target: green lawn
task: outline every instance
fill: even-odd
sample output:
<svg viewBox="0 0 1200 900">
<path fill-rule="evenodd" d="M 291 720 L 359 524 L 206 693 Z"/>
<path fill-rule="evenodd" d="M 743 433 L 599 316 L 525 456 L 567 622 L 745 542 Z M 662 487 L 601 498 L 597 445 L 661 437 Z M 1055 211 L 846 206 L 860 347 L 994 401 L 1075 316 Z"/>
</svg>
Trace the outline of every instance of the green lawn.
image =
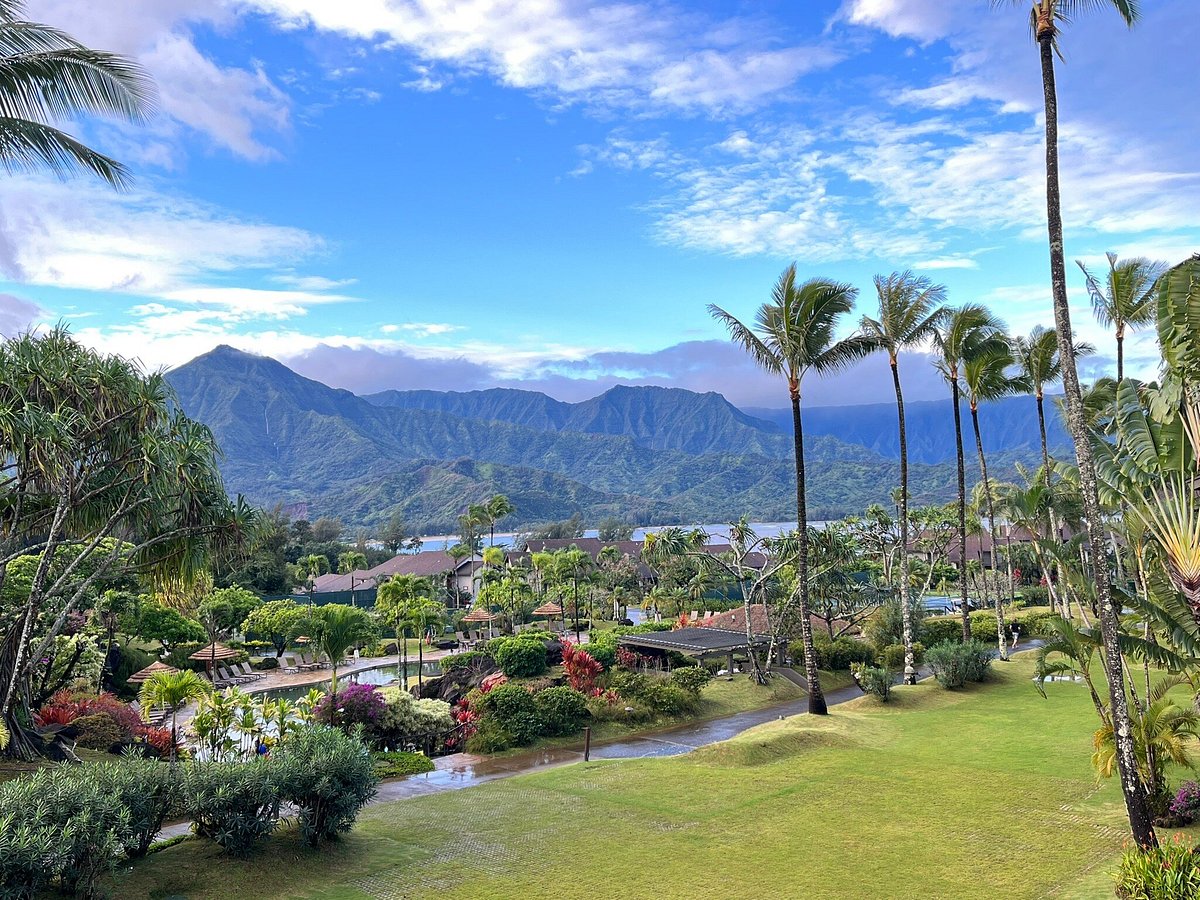
<svg viewBox="0 0 1200 900">
<path fill-rule="evenodd" d="M 1049 685 L 1049 700 L 1040 699 L 1031 684 L 1032 662 L 1026 658 L 995 667 L 993 682 L 956 694 L 926 684 L 898 691 L 888 706 L 866 698 L 835 708 L 826 720 L 802 716 L 765 725 L 730 741 L 678 758 L 571 765 L 458 792 L 369 807 L 353 834 L 320 855 L 303 850 L 290 832 L 277 835 L 259 855 L 247 861 L 226 861 L 206 842 L 190 841 L 155 854 L 118 878 L 111 893 L 124 898 L 210 897 L 349 898 L 433 897 L 682 898 L 705 896 L 849 898 L 866 897 L 1111 897 L 1108 875 L 1124 838 L 1119 792 L 1111 781 L 1098 789 L 1088 763 L 1094 715 L 1079 684 Z"/>
</svg>

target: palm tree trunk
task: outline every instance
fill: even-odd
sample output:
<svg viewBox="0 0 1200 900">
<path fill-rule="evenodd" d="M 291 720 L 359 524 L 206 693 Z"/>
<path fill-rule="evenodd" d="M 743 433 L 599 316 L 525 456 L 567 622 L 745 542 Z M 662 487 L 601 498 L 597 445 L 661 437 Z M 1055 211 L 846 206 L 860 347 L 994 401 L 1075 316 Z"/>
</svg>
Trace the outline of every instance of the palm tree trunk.
<svg viewBox="0 0 1200 900">
<path fill-rule="evenodd" d="M 805 657 L 805 675 L 808 686 L 809 714 L 827 715 L 827 705 L 821 689 L 812 631 L 808 593 L 808 544 L 805 467 L 800 395 L 798 389 L 791 389 L 791 403 L 793 416 L 794 446 L 797 493 L 797 510 L 798 532 L 797 549 L 798 609 L 801 622 L 801 634 Z"/>
<path fill-rule="evenodd" d="M 1123 349 L 1124 335 L 1121 327 L 1118 327 L 1116 334 L 1116 365 L 1117 379 L 1118 385 L 1123 379 Z"/>
<path fill-rule="evenodd" d="M 1035 395 L 1039 426 L 1043 464 L 1043 478 L 1047 491 L 1051 491 L 1050 462 L 1044 412 L 1044 398 L 1040 389 Z M 1051 609 L 1056 605 L 1056 598 L 1057 592 L 1054 586 L 1054 579 L 1050 570 L 1043 565 L 1043 573 L 1046 579 Z M 1055 541 L 1061 541 L 1062 537 L 1055 513 L 1052 507 L 1048 510 L 1051 531 Z M 1062 613 L 1064 617 L 1069 617 L 1068 601 L 1064 600 L 1062 604 Z M 1061 576 L 1061 569 L 1055 560 L 1054 568 L 1059 574 L 1059 584 L 1063 583 Z"/>
<path fill-rule="evenodd" d="M 981 475 L 989 523 L 988 531 L 992 544 L 991 558 L 992 570 L 995 573 L 999 571 L 998 561 L 999 543 L 995 517 L 994 505 L 991 493 L 985 455 L 981 438 L 977 404 L 973 402 L 971 406 L 972 423 L 980 465 Z M 1001 660 L 1008 660 L 1008 655 L 1002 604 L 1002 592 L 997 588 L 994 595 L 994 607 L 996 616 L 998 651 Z M 981 577 L 986 581 L 986 573 L 981 564 Z"/>
<path fill-rule="evenodd" d="M 915 657 L 913 647 L 912 613 L 909 598 L 908 519 L 908 465 L 905 414 L 901 382 L 898 372 L 898 361 L 893 357 L 891 364 L 897 406 L 900 461 L 900 502 L 899 507 L 900 529 L 900 595 L 902 614 L 902 639 L 905 657 L 904 684 L 916 684 Z"/>
<path fill-rule="evenodd" d="M 1054 315 L 1058 338 L 1068 422 L 1076 450 L 1084 512 L 1090 542 L 1094 550 L 1091 561 L 1104 648 L 1104 662 L 1108 679 L 1116 755 L 1122 790 L 1134 840 L 1143 848 L 1158 846 L 1149 810 L 1145 788 L 1139 777 L 1119 643 L 1119 610 L 1112 595 L 1104 554 L 1099 552 L 1104 543 L 1095 467 L 1077 371 L 1066 283 L 1058 163 L 1057 103 L 1053 55 L 1054 29 L 1053 22 L 1039 23 L 1038 35 L 1045 104 L 1047 210 Z"/>
<path fill-rule="evenodd" d="M 959 559 L 958 563 L 963 642 L 971 641 L 971 630 L 968 607 L 966 519 L 965 466 L 958 380 L 956 372 L 951 382 L 952 402 L 956 441 L 957 467 L 957 500 L 958 514 Z"/>
<path fill-rule="evenodd" d="M 399 621 L 397 624 L 397 636 L 400 643 L 400 670 L 399 674 L 403 690 L 407 690 L 408 686 L 407 681 L 407 649 L 406 626 L 402 626 Z"/>
</svg>

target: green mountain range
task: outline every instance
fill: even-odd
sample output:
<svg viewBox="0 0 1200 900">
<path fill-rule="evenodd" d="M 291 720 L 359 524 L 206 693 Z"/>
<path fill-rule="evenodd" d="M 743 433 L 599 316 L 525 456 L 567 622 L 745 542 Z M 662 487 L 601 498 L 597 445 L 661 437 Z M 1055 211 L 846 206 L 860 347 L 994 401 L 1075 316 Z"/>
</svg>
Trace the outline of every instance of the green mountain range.
<svg viewBox="0 0 1200 900">
<path fill-rule="evenodd" d="M 468 392 L 394 391 L 363 397 L 302 377 L 277 361 L 222 346 L 168 373 L 183 411 L 210 426 L 224 453 L 222 467 L 228 488 L 262 505 L 306 503 L 309 516 L 333 515 L 350 525 L 377 526 L 399 509 L 410 528 L 427 532 L 449 530 L 466 506 L 498 492 L 509 495 L 519 512 L 504 524 L 515 527 L 581 514 L 589 522 L 613 515 L 636 524 L 727 521 L 745 514 L 758 521 L 786 520 L 794 514 L 794 484 L 789 435 L 773 422 L 735 408 L 719 395 L 653 387 L 618 387 L 583 403 L 565 403 L 536 392 L 509 390 Z M 810 514 L 815 518 L 840 516 L 888 499 L 898 479 L 898 462 L 877 450 L 824 433 L 806 436 Z M 953 494 L 954 465 L 942 462 L 911 465 L 912 489 L 916 503 L 950 500 Z"/>
</svg>

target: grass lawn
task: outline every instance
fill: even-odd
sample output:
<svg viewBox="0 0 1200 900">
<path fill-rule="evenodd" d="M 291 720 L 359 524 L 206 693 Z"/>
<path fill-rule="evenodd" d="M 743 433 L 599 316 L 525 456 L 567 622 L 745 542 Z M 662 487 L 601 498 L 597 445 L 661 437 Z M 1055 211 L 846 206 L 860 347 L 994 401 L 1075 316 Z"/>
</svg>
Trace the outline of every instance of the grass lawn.
<svg viewBox="0 0 1200 900">
<path fill-rule="evenodd" d="M 1110 872 L 1126 832 L 1116 782 L 1097 787 L 1088 762 L 1094 715 L 1079 684 L 1050 685 L 1046 701 L 1031 686 L 1032 660 L 1021 658 L 995 668 L 992 683 L 954 694 L 928 684 L 899 690 L 888 706 L 868 697 L 834 708 L 825 720 L 801 716 L 761 726 L 732 740 L 679 758 L 581 763 L 459 791 L 367 808 L 354 832 L 321 854 L 304 850 L 291 832 L 281 832 L 255 858 L 226 861 L 208 842 L 190 841 L 155 854 L 118 876 L 111 893 L 124 898 L 213 897 L 339 898 L 446 897 L 690 898 L 709 895 L 755 897 L 1111 897 Z"/>
</svg>

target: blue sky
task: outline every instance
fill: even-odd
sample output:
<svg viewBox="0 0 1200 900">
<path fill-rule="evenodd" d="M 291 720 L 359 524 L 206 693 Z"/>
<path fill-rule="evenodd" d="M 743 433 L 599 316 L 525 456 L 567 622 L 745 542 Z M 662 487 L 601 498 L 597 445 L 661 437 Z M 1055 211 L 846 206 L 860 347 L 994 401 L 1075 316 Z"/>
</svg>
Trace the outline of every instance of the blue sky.
<svg viewBox="0 0 1200 900">
<path fill-rule="evenodd" d="M 137 56 L 159 84 L 160 113 L 145 127 L 86 122 L 68 126 L 133 167 L 137 184 L 122 196 L 93 183 L 20 175 L 0 182 L 0 331 L 66 320 L 83 339 L 157 367 L 176 365 L 223 342 L 277 357 L 307 375 L 351 390 L 524 386 L 579 400 L 615 383 L 659 383 L 721 392 L 743 405 L 779 406 L 786 398 L 727 345 L 704 309 L 711 301 L 748 316 L 786 264 L 859 285 L 863 312 L 873 305 L 871 275 L 910 267 L 945 282 L 953 302 L 986 301 L 1018 331 L 1049 322 L 1038 63 L 1023 8 L 923 0 L 832 0 L 798 3 L 396 2 L 380 0 L 125 0 L 120 4 L 31 0 L 30 16 L 64 27 L 89 44 Z M 1100 264 L 1105 250 L 1175 261 L 1200 247 L 1200 123 L 1193 114 L 1200 29 L 1192 0 L 1146 0 L 1144 21 L 1131 32 L 1106 10 L 1069 26 L 1059 76 L 1068 257 Z M 812 403 L 886 401 L 890 387 L 877 359 L 807 391 Z M 1093 370 L 1109 363 L 1111 340 L 1092 322 L 1082 277 L 1071 271 L 1078 331 L 1102 348 Z M 913 397 L 940 396 L 943 390 L 918 356 L 905 372 Z M 1144 334 L 1129 349 L 1133 365 L 1153 371 L 1153 342 Z"/>
</svg>

